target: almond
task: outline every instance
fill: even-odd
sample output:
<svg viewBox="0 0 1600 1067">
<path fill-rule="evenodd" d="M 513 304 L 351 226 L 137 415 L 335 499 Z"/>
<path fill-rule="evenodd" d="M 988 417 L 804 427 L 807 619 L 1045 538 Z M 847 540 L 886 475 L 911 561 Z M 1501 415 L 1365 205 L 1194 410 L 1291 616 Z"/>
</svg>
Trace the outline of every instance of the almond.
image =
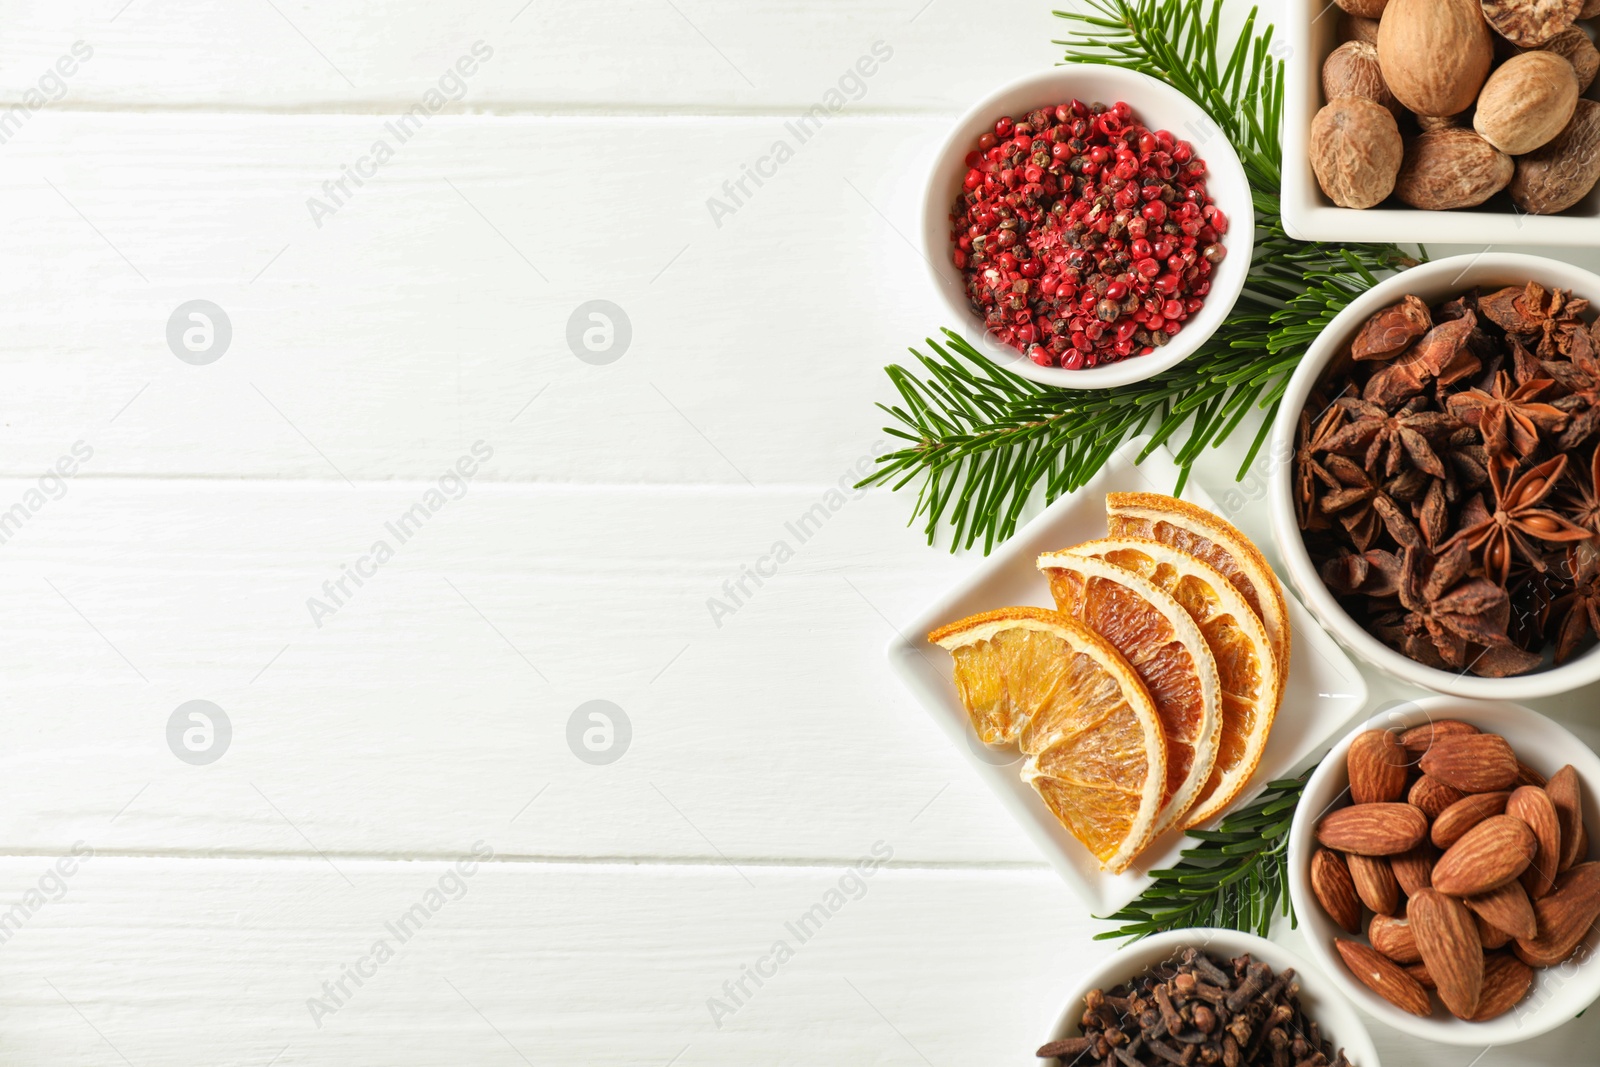
<svg viewBox="0 0 1600 1067">
<path fill-rule="evenodd" d="M 1346 858 L 1357 895 L 1365 906 L 1379 915 L 1392 916 L 1398 911 L 1400 890 L 1399 885 L 1388 861 L 1383 858 L 1352 854 Z"/>
<path fill-rule="evenodd" d="M 1537 786 L 1541 788 L 1547 786 L 1547 781 L 1543 775 L 1519 760 L 1518 765 L 1518 776 L 1515 783 L 1517 787 L 1529 785 Z"/>
<path fill-rule="evenodd" d="M 1507 815 L 1520 819 L 1533 830 L 1537 844 L 1534 860 L 1521 876 L 1522 885 L 1531 899 L 1537 900 L 1553 889 L 1561 852 L 1558 816 L 1554 805 L 1545 790 L 1531 785 L 1518 787 L 1511 794 L 1506 807 Z"/>
<path fill-rule="evenodd" d="M 1347 767 L 1352 800 L 1357 804 L 1398 801 L 1404 794 L 1410 760 L 1405 750 L 1389 731 L 1373 729 L 1364 732 L 1354 737 L 1347 754 Z"/>
<path fill-rule="evenodd" d="M 1436 739 L 1443 737 L 1476 734 L 1480 732 L 1478 728 L 1468 723 L 1458 720 L 1439 720 L 1410 728 L 1402 733 L 1399 740 L 1403 747 L 1414 754 L 1419 756 L 1427 751 Z"/>
<path fill-rule="evenodd" d="M 1420 767 L 1424 773 L 1466 793 L 1480 793 L 1508 789 L 1516 781 L 1518 773 L 1517 759 L 1509 744 L 1499 735 L 1478 733 L 1437 737 L 1421 758 Z"/>
<path fill-rule="evenodd" d="M 1436 984 L 1424 963 L 1418 962 L 1404 967 L 1404 971 L 1413 978 L 1426 990 L 1436 990 Z"/>
<path fill-rule="evenodd" d="M 1517 957 L 1533 967 L 1552 966 L 1566 959 L 1574 952 L 1600 916 L 1600 863 L 1579 863 L 1558 877 L 1555 890 L 1533 904 L 1538 932 L 1534 939 L 1518 939 L 1515 949 Z"/>
<path fill-rule="evenodd" d="M 1490 892 L 1464 898 L 1463 903 L 1480 918 L 1496 929 L 1512 937 L 1531 938 L 1536 935 L 1536 923 L 1533 905 L 1520 882 L 1514 880 Z"/>
<path fill-rule="evenodd" d="M 1431 886 L 1431 872 L 1437 857 L 1436 850 L 1426 841 L 1408 850 L 1388 858 L 1391 868 L 1401 889 L 1409 896 L 1415 894 L 1417 890 Z"/>
<path fill-rule="evenodd" d="M 1345 852 L 1373 856 L 1384 856 L 1406 851 L 1422 841 L 1428 830 L 1427 818 L 1417 808 L 1401 803 L 1375 803 L 1352 805 L 1329 813 L 1317 824 L 1316 837 L 1323 846 Z"/>
<path fill-rule="evenodd" d="M 1502 948 L 1513 940 L 1511 934 L 1500 929 L 1484 919 L 1481 915 L 1474 914 L 1473 919 L 1482 948 L 1486 951 Z"/>
<path fill-rule="evenodd" d="M 1466 794 L 1427 775 L 1422 775 L 1412 786 L 1407 797 L 1408 802 L 1422 811 L 1431 820 L 1436 820 L 1443 811 L 1464 798 Z"/>
<path fill-rule="evenodd" d="M 1418 981 L 1399 966 L 1367 945 L 1344 939 L 1335 939 L 1335 947 L 1354 976 L 1380 996 L 1397 1007 L 1412 1014 L 1425 1017 L 1432 1013 L 1432 1006 L 1427 992 Z"/>
<path fill-rule="evenodd" d="M 1503 813 L 1511 793 L 1504 791 L 1488 793 L 1469 794 L 1447 808 L 1436 817 L 1430 832 L 1430 837 L 1434 844 L 1444 850 L 1454 844 L 1469 830 L 1485 819 Z"/>
<path fill-rule="evenodd" d="M 1485 957 L 1483 984 L 1477 1007 L 1470 1017 L 1471 1021 L 1487 1021 L 1507 1012 L 1525 997 L 1532 984 L 1534 975 L 1532 969 L 1508 953 L 1495 953 Z"/>
<path fill-rule="evenodd" d="M 1531 863 L 1538 847 L 1534 832 L 1522 820 L 1498 814 L 1478 823 L 1445 852 L 1432 870 L 1432 889 L 1455 896 L 1470 896 L 1488 892 L 1516 879 Z"/>
<path fill-rule="evenodd" d="M 1344 858 L 1339 853 L 1326 849 L 1318 849 L 1312 859 L 1310 870 L 1310 883 L 1314 894 L 1328 915 L 1345 931 L 1354 934 L 1360 931 L 1361 906 L 1353 880 Z"/>
<path fill-rule="evenodd" d="M 1482 990 L 1484 963 L 1482 947 L 1472 915 L 1463 904 L 1436 889 L 1421 890 L 1409 903 L 1408 915 L 1422 959 L 1436 983 L 1439 996 L 1451 1013 L 1461 1018 L 1469 1018 L 1475 1010 Z"/>
<path fill-rule="evenodd" d="M 1416 963 L 1422 960 L 1408 920 L 1382 915 L 1375 915 L 1369 924 L 1367 934 L 1373 948 L 1389 959 L 1400 964 Z"/>
<path fill-rule="evenodd" d="M 1561 857 L 1557 868 L 1563 872 L 1584 858 L 1577 851 L 1582 823 L 1582 804 L 1580 783 L 1574 768 L 1570 764 L 1561 768 L 1546 784 L 1546 791 L 1557 812 L 1561 843 Z"/>
</svg>

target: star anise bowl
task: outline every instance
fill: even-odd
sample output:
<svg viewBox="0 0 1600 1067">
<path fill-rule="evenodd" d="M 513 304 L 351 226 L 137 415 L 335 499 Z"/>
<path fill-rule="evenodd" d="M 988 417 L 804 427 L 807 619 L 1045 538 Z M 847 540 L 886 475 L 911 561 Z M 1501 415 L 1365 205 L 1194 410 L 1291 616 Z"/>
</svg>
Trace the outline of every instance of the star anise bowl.
<svg viewBox="0 0 1600 1067">
<path fill-rule="evenodd" d="M 1431 307 L 1474 289 L 1488 292 L 1533 281 L 1549 289 L 1570 290 L 1574 295 L 1600 301 L 1600 276 L 1566 263 L 1544 257 L 1507 253 L 1486 253 L 1435 260 L 1382 280 L 1340 312 L 1311 345 L 1286 387 L 1272 432 L 1271 453 L 1274 459 L 1269 502 L 1274 537 L 1289 580 L 1317 620 L 1348 648 L 1374 666 L 1399 679 L 1443 693 L 1472 698 L 1519 701 L 1565 693 L 1600 681 L 1600 645 L 1555 666 L 1548 648 L 1542 666 L 1510 677 L 1481 677 L 1466 668 L 1454 670 L 1421 663 L 1385 643 L 1349 613 L 1325 581 L 1305 541 L 1299 507 L 1303 487 L 1297 485 L 1295 469 L 1302 413 L 1332 364 L 1347 357 L 1352 340 L 1372 316 L 1412 295 Z"/>
</svg>

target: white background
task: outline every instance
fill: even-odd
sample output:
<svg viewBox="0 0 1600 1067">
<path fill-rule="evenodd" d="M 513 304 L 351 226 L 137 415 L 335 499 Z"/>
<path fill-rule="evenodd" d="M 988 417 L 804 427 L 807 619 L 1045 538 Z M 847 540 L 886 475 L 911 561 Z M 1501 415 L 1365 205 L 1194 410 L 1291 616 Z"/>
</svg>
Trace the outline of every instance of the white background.
<svg viewBox="0 0 1600 1067">
<path fill-rule="evenodd" d="M 0 511 L 26 499 L 41 473 L 82 440 L 93 458 L 0 547 L 0 910 L 21 899 L 77 841 L 95 854 L 0 944 L 0 1064 L 982 1064 L 1026 1061 L 1082 968 L 1114 950 L 1087 916 L 886 671 L 881 650 L 896 626 L 980 560 L 930 548 L 905 523 L 912 499 L 879 491 L 853 498 L 734 614 L 714 624 L 706 602 L 878 447 L 888 363 L 941 324 L 911 235 L 925 166 L 944 127 L 982 91 L 1059 58 L 1048 4 L 938 0 L 311 3 L 298 0 L 42 0 L 0 3 L 0 92 L 14 103 L 80 39 L 94 54 L 0 149 L 0 276 L 6 279 Z M 479 439 L 494 450 L 462 498 L 451 502 L 319 628 L 306 606 Z M 480 40 L 493 49 L 465 89 L 318 228 L 306 203 Z M 719 227 L 705 205 L 880 40 L 894 51 L 855 99 Z M 478 841 L 497 856 L 319 1027 L 306 1006 Z M 706 1006 L 879 841 L 894 858 L 719 1029 Z M 177 360 L 164 336 L 174 308 L 198 298 L 223 307 L 234 332 L 223 358 L 202 367 Z M 568 316 L 590 299 L 614 301 L 632 322 L 631 346 L 610 366 L 581 362 L 565 343 Z M 616 703 L 632 723 L 631 747 L 608 767 L 580 762 L 565 740 L 573 709 L 596 698 Z M 167 747 L 168 716 L 194 698 L 223 707 L 234 738 L 216 763 L 191 767 Z M 1554 1036 L 1480 1058 L 1486 1064 L 1587 1062 L 1600 1035 L 1594 1011 Z M 1427 1049 L 1373 1026 L 1388 1063 L 1468 1064 L 1478 1050 Z M 1593 743 L 1594 691 L 1546 704 Z M 1237 458 L 1198 472 L 1221 491 Z"/>
</svg>

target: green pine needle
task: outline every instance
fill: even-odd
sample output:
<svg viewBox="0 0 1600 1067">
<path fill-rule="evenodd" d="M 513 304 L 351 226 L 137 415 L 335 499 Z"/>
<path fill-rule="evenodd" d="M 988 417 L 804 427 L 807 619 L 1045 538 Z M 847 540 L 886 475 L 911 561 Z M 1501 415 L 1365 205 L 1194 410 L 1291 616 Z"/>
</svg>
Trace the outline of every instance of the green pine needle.
<svg viewBox="0 0 1600 1067">
<path fill-rule="evenodd" d="M 1219 0 L 1088 0 L 1088 13 L 1057 12 L 1076 32 L 1064 45 L 1068 62 L 1115 65 L 1164 80 L 1197 102 L 1236 149 L 1252 186 L 1258 235 L 1244 291 L 1222 327 L 1180 365 L 1147 381 L 1114 390 L 1064 390 L 1044 387 L 995 366 L 953 330 L 926 341 L 930 355 L 911 349 L 918 368 L 886 367 L 901 403 L 879 406 L 898 423 L 885 429 L 905 446 L 877 458 L 878 468 L 859 485 L 887 484 L 896 489 L 919 484 L 911 522 L 921 517 L 929 544 L 948 525 L 951 551 L 981 544 L 985 553 L 1014 533 L 1025 505 L 1040 490 L 1045 504 L 1086 484 L 1126 439 L 1148 431 L 1153 438 L 1144 455 L 1162 444 L 1173 451 L 1180 470 L 1176 493 L 1206 448 L 1219 446 L 1253 410 L 1267 412 L 1237 475 L 1241 479 L 1264 442 L 1289 375 L 1325 323 L 1382 275 L 1420 262 L 1394 245 L 1343 245 L 1293 240 L 1283 229 L 1278 200 L 1284 66 L 1272 42 L 1272 27 L 1256 32 L 1254 9 L 1234 42 L 1221 42 Z"/>
<path fill-rule="evenodd" d="M 1266 936 L 1275 914 L 1287 915 L 1294 922 L 1286 875 L 1288 830 L 1309 774 L 1309 770 L 1297 778 L 1271 781 L 1253 803 L 1224 817 L 1217 830 L 1189 832 L 1198 845 L 1184 850 L 1177 867 L 1149 872 L 1155 880 L 1135 901 L 1105 919 L 1124 925 L 1095 935 L 1096 940 L 1140 938 L 1163 930 L 1200 927 L 1224 927 Z"/>
</svg>

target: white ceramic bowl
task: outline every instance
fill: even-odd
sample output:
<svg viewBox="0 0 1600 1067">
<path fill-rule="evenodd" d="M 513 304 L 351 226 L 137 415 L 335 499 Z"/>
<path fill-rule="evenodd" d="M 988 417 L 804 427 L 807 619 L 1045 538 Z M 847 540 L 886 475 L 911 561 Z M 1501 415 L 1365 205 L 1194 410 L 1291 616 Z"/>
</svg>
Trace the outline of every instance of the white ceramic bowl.
<svg viewBox="0 0 1600 1067">
<path fill-rule="evenodd" d="M 1504 737 L 1526 764 L 1547 776 L 1570 762 L 1583 784 L 1585 824 L 1595 826 L 1596 798 L 1600 785 L 1600 760 L 1580 739 L 1552 720 L 1520 705 L 1442 697 L 1426 697 L 1382 712 L 1350 733 L 1329 752 L 1308 782 L 1293 819 L 1289 840 L 1289 875 L 1291 899 L 1314 960 L 1360 1008 L 1395 1029 L 1428 1041 L 1465 1046 L 1513 1044 L 1543 1034 L 1571 1020 L 1600 997 L 1600 963 L 1592 956 L 1600 938 L 1600 930 L 1592 927 L 1577 959 L 1552 968 L 1536 969 L 1534 983 L 1523 1003 L 1497 1019 L 1477 1023 L 1455 1019 L 1438 1006 L 1432 1018 L 1416 1017 L 1388 1003 L 1350 974 L 1333 944 L 1335 937 L 1350 937 L 1326 915 L 1308 884 L 1310 860 L 1316 849 L 1314 829 L 1321 816 L 1344 803 L 1348 788 L 1346 757 L 1351 740 L 1362 731 L 1375 728 L 1399 730 L 1441 719 L 1459 719 Z"/>
<path fill-rule="evenodd" d="M 1249 186 L 1234 148 L 1198 106 L 1173 88 L 1145 75 L 1101 65 L 1069 64 L 1022 77 L 981 99 L 952 127 L 937 153 L 925 193 L 922 231 L 924 254 L 934 285 L 956 329 L 980 351 L 1007 370 L 1042 384 L 1070 388 L 1108 388 L 1140 381 L 1175 366 L 1217 330 L 1239 297 L 1249 268 L 1254 238 L 1254 212 Z M 1207 190 L 1230 221 L 1222 242 L 1228 253 L 1211 276 L 1212 286 L 1202 307 L 1165 346 L 1146 356 L 1135 356 L 1110 365 L 1076 371 L 1036 365 L 1024 355 L 987 337 L 982 318 L 972 310 L 963 289 L 962 274 L 951 262 L 950 214 L 967 170 L 964 158 L 1001 115 L 1017 118 L 1034 109 L 1068 102 L 1074 99 L 1109 104 L 1126 100 L 1140 122 L 1153 130 L 1166 129 L 1191 142 L 1208 167 Z"/>
<path fill-rule="evenodd" d="M 1384 645 L 1354 621 L 1323 583 L 1304 546 L 1295 515 L 1293 497 L 1293 466 L 1298 418 L 1314 385 L 1331 359 L 1373 313 L 1413 293 L 1431 305 L 1477 286 L 1487 290 L 1534 280 L 1547 287 L 1571 289 L 1579 296 L 1600 301 L 1600 276 L 1571 265 L 1543 257 L 1504 253 L 1483 253 L 1433 261 L 1385 279 L 1353 301 L 1329 323 L 1309 349 L 1288 383 L 1272 432 L 1271 455 L 1274 459 L 1269 498 L 1273 534 L 1290 580 L 1313 615 L 1345 645 L 1380 669 L 1414 684 L 1445 693 L 1485 699 L 1524 700 L 1567 692 L 1600 680 L 1600 648 L 1595 648 L 1557 668 L 1547 668 L 1516 677 L 1493 679 L 1442 670 L 1421 664 Z"/>
<path fill-rule="evenodd" d="M 1285 101 L 1283 128 L 1283 175 L 1280 193 L 1281 216 L 1287 233 L 1298 239 L 1341 242 L 1466 243 L 1588 247 L 1600 243 L 1600 185 L 1566 213 L 1547 216 L 1529 215 L 1518 210 L 1504 192 L 1477 208 L 1451 211 L 1428 211 L 1406 207 L 1393 198 L 1374 208 L 1360 210 L 1337 207 L 1322 191 L 1309 164 L 1308 147 L 1310 124 L 1323 103 L 1320 71 L 1326 57 L 1337 45 L 1338 8 L 1323 0 L 1288 0 L 1286 24 Z M 1600 101 L 1599 80 L 1583 95 Z"/>
<path fill-rule="evenodd" d="M 1379 1067 L 1378 1055 L 1360 1018 L 1339 990 L 1324 974 L 1274 943 L 1251 934 L 1217 928 L 1195 928 L 1160 933 L 1126 946 L 1084 975 L 1070 995 L 1049 1041 L 1079 1035 L 1084 996 L 1092 989 L 1108 990 L 1194 945 L 1225 961 L 1246 953 L 1279 972 L 1292 967 L 1301 986 L 1300 1000 L 1305 1010 L 1336 1049 L 1342 1047 L 1353 1067 Z M 1055 1065 L 1059 1061 L 1040 1059 L 1036 1063 Z"/>
</svg>

